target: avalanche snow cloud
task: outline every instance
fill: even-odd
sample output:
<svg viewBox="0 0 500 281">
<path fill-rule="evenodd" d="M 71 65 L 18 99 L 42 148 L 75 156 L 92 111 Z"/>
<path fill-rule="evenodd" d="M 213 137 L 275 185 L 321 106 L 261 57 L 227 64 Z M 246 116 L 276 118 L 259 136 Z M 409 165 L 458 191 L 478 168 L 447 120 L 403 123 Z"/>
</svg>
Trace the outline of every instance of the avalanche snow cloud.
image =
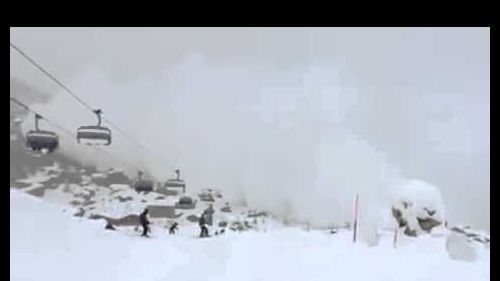
<svg viewBox="0 0 500 281">
<path fill-rule="evenodd" d="M 343 124 L 344 116 L 356 97 L 352 90 L 343 88 L 339 81 L 339 70 L 333 65 L 312 66 L 307 69 L 291 69 L 286 72 L 270 67 L 250 69 L 240 66 L 208 66 L 201 56 L 192 56 L 173 68 L 157 81 L 139 81 L 135 83 L 112 86 L 97 69 L 91 69 L 77 78 L 72 84 L 82 92 L 96 92 L 104 86 L 107 93 L 108 107 L 123 108 L 123 116 L 119 116 L 120 124 L 131 124 L 129 129 L 154 151 L 158 151 L 173 163 L 182 163 L 181 169 L 190 186 L 197 188 L 217 187 L 254 207 L 267 209 L 288 219 L 324 225 L 333 222 L 343 222 L 350 219 L 352 199 L 356 192 L 362 193 L 363 202 L 372 202 L 396 178 L 397 172 L 389 166 L 383 154 L 367 140 L 363 140 L 348 131 Z M 85 110 L 81 114 L 52 109 L 64 107 L 67 97 L 58 94 L 49 105 L 39 105 L 40 112 L 53 112 L 52 116 L 68 127 L 75 127 L 77 120 L 93 120 L 85 117 Z M 140 158 L 129 144 L 116 137 L 110 150 L 132 162 Z M 144 166 L 160 180 L 170 171 L 154 158 L 142 158 Z M 90 161 L 95 156 L 79 150 L 66 151 L 78 158 Z M 134 93 L 148 88 L 158 94 L 150 93 L 138 100 Z"/>
<path fill-rule="evenodd" d="M 321 224 L 349 219 L 354 194 L 360 192 L 364 219 L 375 215 L 393 189 L 405 178 L 417 178 L 439 187 L 450 219 L 489 229 L 489 29 L 251 29 L 154 29 L 12 29 L 10 38 L 37 57 L 89 103 L 103 109 L 105 115 L 171 164 L 167 166 L 150 155 L 142 153 L 116 133 L 110 151 L 140 166 L 162 181 L 178 166 L 192 189 L 215 187 L 252 206 L 268 209 L 290 219 Z M 57 89 L 41 81 L 11 52 L 11 76 L 27 79 L 53 91 L 54 96 L 50 103 L 37 106 L 39 110 L 68 128 L 95 123 L 95 117 Z M 76 158 L 95 162 L 98 157 L 63 143 L 61 149 Z M 100 165 L 118 165 L 108 161 L 98 161 Z"/>
</svg>

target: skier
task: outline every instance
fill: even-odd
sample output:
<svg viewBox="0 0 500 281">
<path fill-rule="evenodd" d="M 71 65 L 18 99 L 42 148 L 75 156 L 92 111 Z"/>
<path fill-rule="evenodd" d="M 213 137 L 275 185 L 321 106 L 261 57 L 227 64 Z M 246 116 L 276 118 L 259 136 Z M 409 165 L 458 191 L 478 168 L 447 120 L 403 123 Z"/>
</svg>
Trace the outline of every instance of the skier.
<svg viewBox="0 0 500 281">
<path fill-rule="evenodd" d="M 148 213 L 148 209 L 146 208 L 140 215 L 139 217 L 140 223 L 143 229 L 143 231 L 142 236 L 146 237 L 150 237 L 148 235 L 148 232 L 150 232 L 149 226 L 150 222 L 147 217 Z"/>
<path fill-rule="evenodd" d="M 169 234 L 175 234 L 175 233 L 177 230 L 178 229 L 177 226 L 178 225 L 177 222 L 174 222 L 169 229 Z"/>
<path fill-rule="evenodd" d="M 207 214 L 203 213 L 200 218 L 199 221 L 199 225 L 201 230 L 200 237 L 208 237 L 208 231 L 206 219 L 206 215 Z"/>
</svg>

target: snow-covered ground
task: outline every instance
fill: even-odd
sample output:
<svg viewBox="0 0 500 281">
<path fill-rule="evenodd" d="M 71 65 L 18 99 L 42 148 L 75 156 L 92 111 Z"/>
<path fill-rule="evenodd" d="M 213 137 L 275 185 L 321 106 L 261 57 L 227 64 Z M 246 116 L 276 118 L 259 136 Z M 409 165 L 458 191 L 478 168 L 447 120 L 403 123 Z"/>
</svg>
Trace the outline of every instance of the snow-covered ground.
<svg viewBox="0 0 500 281">
<path fill-rule="evenodd" d="M 392 235 L 382 235 L 380 245 L 371 248 L 361 243 L 355 244 L 351 243 L 351 232 L 344 230 L 332 235 L 321 231 L 306 231 L 298 228 L 284 227 L 277 224 L 266 231 L 228 232 L 223 236 L 216 236 L 206 239 L 197 238 L 198 230 L 196 225 L 182 227 L 179 235 L 169 236 L 165 230 L 160 228 L 153 228 L 153 239 L 142 238 L 132 231 L 104 231 L 103 222 L 72 217 L 73 211 L 16 190 L 10 190 L 10 260 L 11 280 L 73 280 L 174 280 L 178 281 L 189 280 L 197 281 L 204 280 L 355 280 L 490 280 L 489 249 L 480 248 L 478 261 L 472 262 L 451 261 L 445 249 L 445 236 L 425 236 L 409 241 L 402 241 L 397 249 L 392 248 Z"/>
</svg>

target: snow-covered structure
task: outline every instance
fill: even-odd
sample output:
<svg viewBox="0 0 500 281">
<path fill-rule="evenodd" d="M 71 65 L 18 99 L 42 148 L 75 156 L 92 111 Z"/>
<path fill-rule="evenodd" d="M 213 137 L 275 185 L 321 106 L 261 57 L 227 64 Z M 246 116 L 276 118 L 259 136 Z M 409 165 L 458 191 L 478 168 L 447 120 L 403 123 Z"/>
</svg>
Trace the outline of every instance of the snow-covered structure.
<svg viewBox="0 0 500 281">
<path fill-rule="evenodd" d="M 410 236 L 416 236 L 424 232 L 429 232 L 435 227 L 442 224 L 445 218 L 444 207 L 439 188 L 423 181 L 419 180 L 407 180 L 393 193 L 391 212 L 399 228 L 405 228 L 404 233 Z"/>
</svg>

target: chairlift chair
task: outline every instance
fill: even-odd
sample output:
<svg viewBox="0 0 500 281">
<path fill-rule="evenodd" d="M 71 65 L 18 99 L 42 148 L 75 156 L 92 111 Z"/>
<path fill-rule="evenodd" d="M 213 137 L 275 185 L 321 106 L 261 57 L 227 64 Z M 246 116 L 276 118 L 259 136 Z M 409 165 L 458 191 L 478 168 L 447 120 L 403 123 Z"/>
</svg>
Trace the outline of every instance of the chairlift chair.
<svg viewBox="0 0 500 281">
<path fill-rule="evenodd" d="M 177 169 L 175 171 L 176 174 L 176 178 L 174 179 L 168 179 L 164 185 L 167 188 L 182 188 L 183 190 L 183 194 L 185 194 L 185 192 L 186 186 L 185 181 L 180 178 L 180 171 L 181 170 Z"/>
<path fill-rule="evenodd" d="M 57 148 L 59 144 L 59 140 L 58 136 L 55 132 L 43 130 L 40 130 L 38 125 L 39 119 L 44 119 L 39 114 L 35 114 L 35 130 L 31 130 L 26 133 L 26 146 L 33 151 L 41 151 L 45 150 L 49 152 L 53 152 Z"/>
<path fill-rule="evenodd" d="M 153 181 L 144 179 L 142 177 L 143 172 L 139 170 L 138 174 L 138 178 L 134 183 L 134 189 L 138 192 L 150 192 L 154 190 L 154 185 Z"/>
<path fill-rule="evenodd" d="M 99 109 L 93 111 L 97 116 L 98 120 L 98 124 L 94 126 L 90 125 L 91 126 L 82 126 L 78 128 L 77 133 L 77 139 L 78 143 L 83 143 L 89 145 L 111 145 L 111 131 L 108 127 L 101 126 L 101 117 L 102 111 Z"/>
</svg>

